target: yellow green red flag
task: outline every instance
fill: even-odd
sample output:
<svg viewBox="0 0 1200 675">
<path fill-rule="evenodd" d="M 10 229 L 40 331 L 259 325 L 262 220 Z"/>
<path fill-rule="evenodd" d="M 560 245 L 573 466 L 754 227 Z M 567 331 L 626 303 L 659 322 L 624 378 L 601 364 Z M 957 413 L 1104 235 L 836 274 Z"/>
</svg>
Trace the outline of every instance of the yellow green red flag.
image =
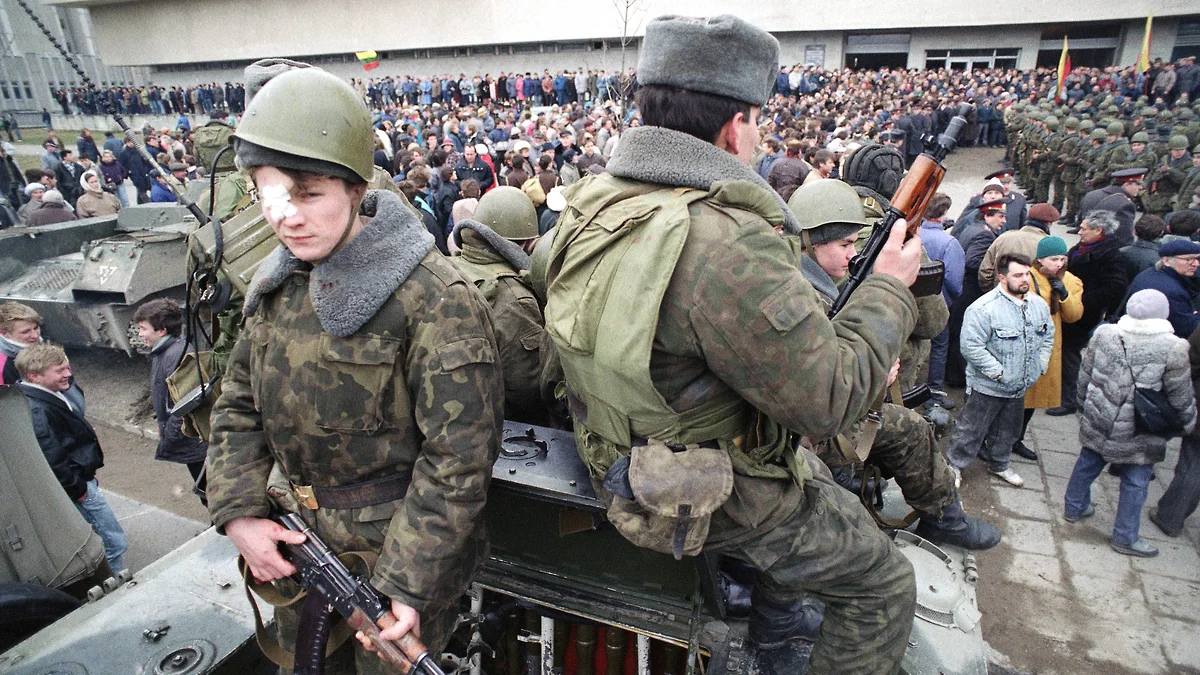
<svg viewBox="0 0 1200 675">
<path fill-rule="evenodd" d="M 1144 73 L 1150 69 L 1150 49 L 1152 30 L 1152 22 L 1153 16 L 1149 15 L 1147 19 L 1142 48 L 1138 58 L 1136 70 L 1140 73 Z"/>
</svg>

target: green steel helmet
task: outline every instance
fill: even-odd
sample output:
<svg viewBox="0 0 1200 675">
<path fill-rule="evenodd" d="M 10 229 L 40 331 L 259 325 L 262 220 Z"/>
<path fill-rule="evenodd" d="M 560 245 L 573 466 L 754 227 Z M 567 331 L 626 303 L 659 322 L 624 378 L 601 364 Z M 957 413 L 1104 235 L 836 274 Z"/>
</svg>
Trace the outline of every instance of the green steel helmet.
<svg viewBox="0 0 1200 675">
<path fill-rule="evenodd" d="M 1053 110 L 1053 104 L 1049 101 L 1043 101 L 1039 103 L 1039 108 L 1045 111 Z"/>
<path fill-rule="evenodd" d="M 1140 114 L 1143 117 L 1155 117 L 1158 113 L 1157 109 L 1148 106 L 1141 109 Z"/>
<path fill-rule="evenodd" d="M 1064 120 L 1063 125 L 1067 130 L 1077 130 L 1080 125 L 1080 120 L 1073 116 L 1069 116 Z"/>
<path fill-rule="evenodd" d="M 1165 121 L 1170 121 L 1174 119 L 1175 115 L 1172 111 L 1168 110 L 1163 111 L 1157 116 L 1160 122 Z"/>
<path fill-rule="evenodd" d="M 1200 156 L 1200 144 L 1197 144 L 1192 150 L 1192 154 L 1198 156 Z"/>
<path fill-rule="evenodd" d="M 1094 141 L 1105 141 L 1107 137 L 1106 131 L 1102 128 L 1094 128 L 1091 132 L 1089 136 L 1089 140 Z"/>
<path fill-rule="evenodd" d="M 301 68 L 282 73 L 270 79 L 251 99 L 235 133 L 238 163 L 243 168 L 268 165 L 343 178 L 354 183 L 368 183 L 374 174 L 373 161 L 375 138 L 371 114 L 355 91 L 339 77 L 318 68 Z"/>
<path fill-rule="evenodd" d="M 1150 138 L 1148 133 L 1144 131 L 1140 131 L 1132 135 L 1130 141 L 1132 143 L 1150 143 Z"/>
<path fill-rule="evenodd" d="M 1057 118 L 1053 116 L 1049 116 L 1045 119 L 1045 123 L 1048 129 L 1053 130 L 1057 130 L 1059 126 L 1059 122 Z"/>
<path fill-rule="evenodd" d="M 1058 117 L 1064 117 L 1069 115 L 1069 109 L 1065 106 L 1060 106 L 1055 112 Z"/>
<path fill-rule="evenodd" d="M 855 188 L 840 180 L 824 179 L 800 186 L 788 200 L 788 205 L 798 221 L 801 229 L 808 232 L 809 241 L 815 245 L 835 241 L 856 234 L 860 229 L 872 225 L 864 216 L 862 205 Z"/>
<path fill-rule="evenodd" d="M 1178 135 L 1174 135 L 1169 138 L 1167 146 L 1168 150 L 1186 150 L 1189 145 L 1189 141 L 1186 136 Z"/>
<path fill-rule="evenodd" d="M 1030 118 L 1034 120 L 1040 121 L 1044 120 L 1046 116 L 1044 112 L 1038 110 L 1030 113 Z"/>
<path fill-rule="evenodd" d="M 535 206 L 529 197 L 519 188 L 508 186 L 502 186 L 493 189 L 481 197 L 474 213 L 473 219 L 488 226 L 500 236 L 508 240 L 521 241 L 538 237 L 538 220 Z"/>
<path fill-rule="evenodd" d="M 1079 130 L 1084 131 L 1090 131 L 1094 129 L 1096 125 L 1094 121 L 1090 119 L 1083 119 L 1079 124 Z"/>
<path fill-rule="evenodd" d="M 1121 122 L 1112 122 L 1107 125 L 1106 130 L 1108 135 L 1120 136 L 1124 136 L 1125 128 Z"/>
<path fill-rule="evenodd" d="M 558 226 L 554 226 L 541 236 L 535 245 L 530 257 L 529 281 L 534 292 L 543 303 L 546 301 L 546 279 L 551 251 Z"/>
<path fill-rule="evenodd" d="M 1176 111 L 1176 118 L 1179 120 L 1192 120 L 1195 116 L 1195 114 L 1190 108 L 1182 107 Z"/>
</svg>

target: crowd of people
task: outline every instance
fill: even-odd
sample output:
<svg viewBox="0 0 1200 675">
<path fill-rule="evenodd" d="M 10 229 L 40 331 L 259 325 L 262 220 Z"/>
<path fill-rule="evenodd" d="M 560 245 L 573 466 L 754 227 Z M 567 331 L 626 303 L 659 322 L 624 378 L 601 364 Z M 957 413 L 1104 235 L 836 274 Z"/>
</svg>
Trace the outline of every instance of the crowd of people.
<svg viewBox="0 0 1200 675">
<path fill-rule="evenodd" d="M 1076 68 L 1060 93 L 1053 70 L 829 70 L 808 66 L 778 68 L 774 38 L 729 16 L 713 22 L 651 21 L 639 69 L 624 76 L 587 70 L 450 78 L 383 78 L 346 82 L 316 69 L 252 65 L 243 99 L 223 92 L 206 127 L 141 131 L 163 178 L 128 141 L 82 133 L 74 151 L 50 138 L 39 170 L 6 194 L 25 227 L 120 206 L 127 178 L 139 203 L 205 172 L 207 139 L 234 137 L 238 164 L 217 171 L 258 198 L 282 245 L 260 269 L 245 301 L 245 325 L 213 415 L 209 470 L 211 514 L 263 582 L 288 575 L 274 545 L 290 536 L 265 521 L 266 456 L 282 459 L 297 496 L 317 504 L 334 493 L 303 482 L 326 470 L 339 488 L 388 478 L 397 465 L 409 467 L 401 488 L 383 490 L 396 519 L 370 540 L 345 536 L 330 545 L 386 548 L 373 581 L 392 599 L 396 638 L 418 621 L 432 646 L 445 644 L 453 603 L 480 561 L 479 511 L 488 474 L 502 417 L 571 427 L 614 526 L 636 544 L 680 556 L 714 549 L 756 567 L 750 634 L 765 673 L 799 672 L 808 655 L 794 643 L 816 639 L 814 672 L 895 672 L 912 622 L 912 571 L 848 489 L 883 474 L 899 482 L 923 536 L 937 543 L 987 550 L 1000 542 L 999 528 L 965 513 L 957 489 L 976 457 L 1001 481 L 1021 487 L 1011 456 L 1039 457 L 1023 440 L 1034 411 L 1080 416 L 1080 454 L 1062 507 L 1068 523 L 1092 516 L 1090 485 L 1108 464 L 1122 477 L 1111 546 L 1122 555 L 1157 555 L 1137 530 L 1153 465 L 1164 460 L 1167 438 L 1185 436 L 1175 478 L 1150 519 L 1172 537 L 1200 502 L 1200 446 L 1191 363 L 1200 363 L 1200 146 L 1199 69 L 1191 59 L 1135 70 Z M 907 169 L 959 113 L 966 118 L 958 146 L 1004 147 L 1010 165 L 988 177 L 954 220 L 950 196 L 935 194 L 913 241 L 894 230 L 871 275 L 835 320 L 825 318 L 860 242 L 886 210 Z M 62 350 L 39 342 L 37 315 L 12 308 L 0 336 L 32 405 L 83 419 L 81 399 Z M 139 330 L 155 355 L 155 406 L 164 438 L 174 438 L 158 381 L 182 352 L 177 306 L 139 309 Z M 656 471 L 663 482 L 689 480 L 698 494 L 683 518 L 641 514 L 630 474 Z M 314 116 L 353 120 L 352 128 L 292 142 L 297 92 L 309 93 Z M 721 40 L 742 42 L 744 62 L 715 80 L 694 64 Z M 913 295 L 922 256 L 945 267 L 940 290 Z M 947 385 L 968 389 L 944 455 L 933 434 L 956 406 Z M 799 619 L 803 592 L 825 601 L 822 638 Z M 73 499 L 91 500 L 97 456 L 64 488 Z M 190 95 L 145 97 L 149 109 L 186 113 Z M 330 532 L 350 533 L 342 511 L 306 513 Z M 360 376 L 393 393 L 388 407 L 364 399 Z M 161 458 L 184 462 L 197 478 L 200 452 L 195 445 Z M 402 571 L 405 555 L 437 550 L 419 574 Z M 873 639 L 828 643 L 874 621 Z M 116 533 L 90 518 L 98 529 L 120 565 Z M 1050 232 L 1055 222 L 1076 226 L 1075 245 Z M 903 404 L 911 392 L 925 396 L 923 415 Z M 1161 424 L 1147 422 L 1144 399 L 1157 404 Z M 230 120 L 238 100 L 257 114 Z M 54 424 L 38 440 L 54 448 Z M 619 309 L 622 326 L 599 322 Z M 417 428 L 443 431 L 420 439 Z"/>
</svg>

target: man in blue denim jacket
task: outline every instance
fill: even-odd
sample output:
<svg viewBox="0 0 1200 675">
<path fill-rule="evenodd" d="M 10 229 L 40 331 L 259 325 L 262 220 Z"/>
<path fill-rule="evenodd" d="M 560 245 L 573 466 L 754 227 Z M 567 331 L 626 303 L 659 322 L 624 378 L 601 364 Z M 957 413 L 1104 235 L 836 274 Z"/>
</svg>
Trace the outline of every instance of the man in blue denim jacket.
<svg viewBox="0 0 1200 675">
<path fill-rule="evenodd" d="M 1018 255 L 1002 255 L 997 260 L 997 286 L 966 309 L 959 347 L 966 362 L 967 399 L 947 451 L 948 459 L 959 483 L 961 473 L 977 455 L 987 462 L 989 472 L 1014 486 L 1023 486 L 1023 479 L 1009 467 L 1011 448 L 1021 431 L 1025 393 L 1047 369 L 1053 345 L 1054 327 L 1047 304 L 1035 293 L 1030 295 L 1030 261 Z"/>
</svg>

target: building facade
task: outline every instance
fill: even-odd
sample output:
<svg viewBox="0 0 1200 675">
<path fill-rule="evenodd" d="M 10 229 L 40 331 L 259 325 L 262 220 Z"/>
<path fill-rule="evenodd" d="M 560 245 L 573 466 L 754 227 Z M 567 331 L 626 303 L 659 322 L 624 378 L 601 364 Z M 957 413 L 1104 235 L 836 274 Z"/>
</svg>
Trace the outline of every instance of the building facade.
<svg viewBox="0 0 1200 675">
<path fill-rule="evenodd" d="M 51 94 L 52 90 L 82 86 L 82 80 L 15 0 L 0 0 L 0 109 L 34 113 L 46 108 L 53 112 L 61 112 Z M 109 66 L 98 55 L 89 10 L 84 8 L 44 5 L 36 0 L 27 0 L 54 38 L 71 53 L 85 73 L 100 87 L 134 86 L 146 83 L 150 69 L 139 65 Z M 28 124 L 36 115 L 21 121 Z"/>
<path fill-rule="evenodd" d="M 575 0 L 478 0 L 472 3 L 423 3 L 401 0 L 384 5 L 366 0 L 255 0 L 43 0 L 49 13 L 91 12 L 87 32 L 106 62 L 130 69 L 132 82 L 145 70 L 150 83 L 165 86 L 237 80 L 244 65 L 262 57 L 283 56 L 308 61 L 345 77 L 464 75 L 571 70 L 616 70 L 636 65 L 638 39 L 648 18 L 663 14 L 711 15 L 730 11 L 730 4 L 713 0 L 614 0 L 610 3 Z M 1073 64 L 1093 66 L 1132 65 L 1141 50 L 1147 14 L 1154 14 L 1151 58 L 1173 59 L 1200 52 L 1200 5 L 1194 0 L 1126 0 L 1121 3 L 1097 3 L 1090 0 L 1009 0 L 992 12 L 974 3 L 930 0 L 905 6 L 879 0 L 778 0 L 739 3 L 735 13 L 775 34 L 781 42 L 781 64 L 813 63 L 825 67 L 975 68 L 1057 66 L 1064 35 L 1070 40 Z M 365 74 L 354 53 L 375 49 L 381 66 Z"/>
</svg>

